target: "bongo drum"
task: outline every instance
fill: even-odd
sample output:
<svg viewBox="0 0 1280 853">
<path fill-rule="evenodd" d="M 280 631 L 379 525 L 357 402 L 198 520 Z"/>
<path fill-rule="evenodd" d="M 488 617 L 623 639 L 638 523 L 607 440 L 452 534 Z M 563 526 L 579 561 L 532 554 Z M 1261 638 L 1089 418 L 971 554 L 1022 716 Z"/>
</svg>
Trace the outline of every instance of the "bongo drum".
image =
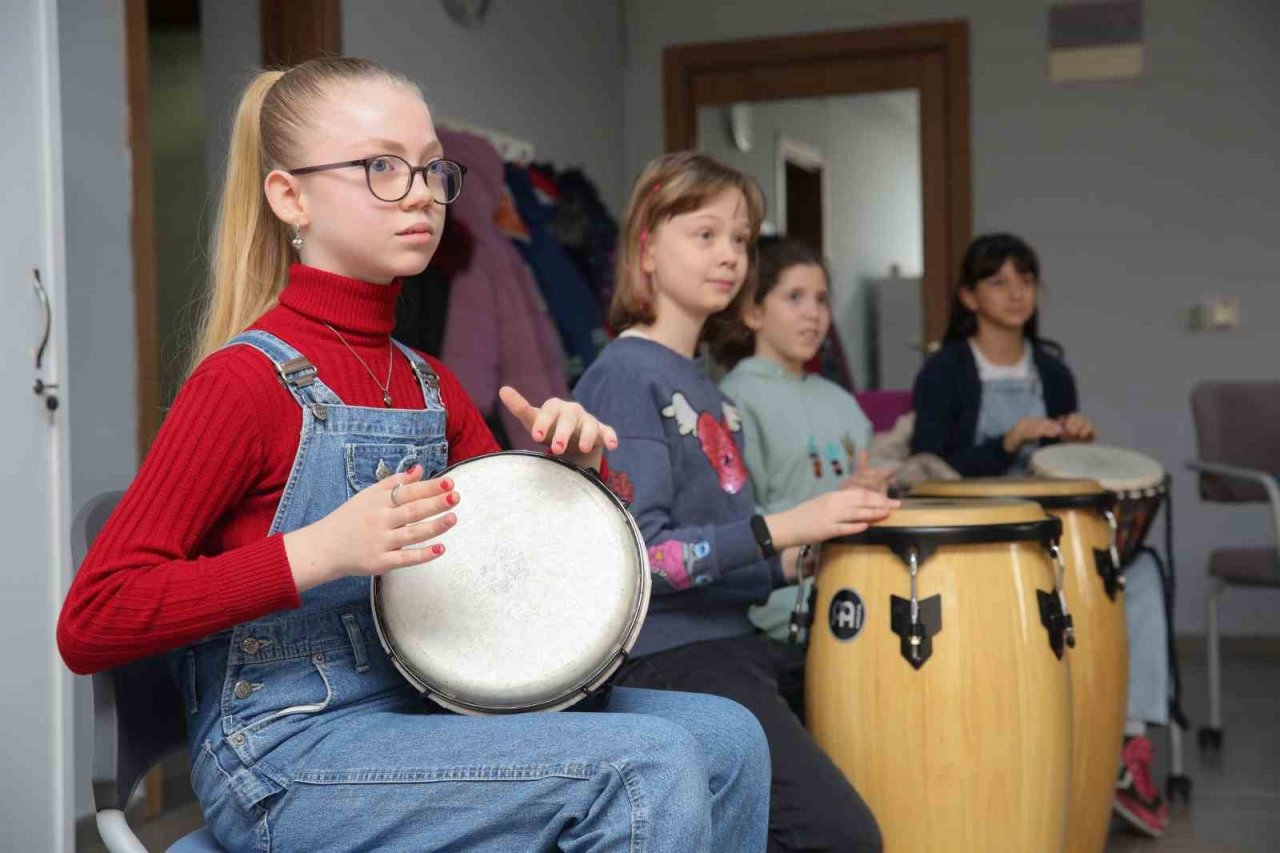
<svg viewBox="0 0 1280 853">
<path fill-rule="evenodd" d="M 1072 740 L 1070 686 L 1064 648 L 1071 640 L 1060 583 L 1062 570 L 1056 543 L 1063 525 L 1032 502 L 1006 500 L 976 501 L 912 499 L 864 533 L 826 543 L 816 581 L 815 615 L 807 658 L 806 701 L 808 729 L 871 807 L 881 827 L 886 851 L 1058 851 L 1064 845 Z"/>
<path fill-rule="evenodd" d="M 1120 568 L 1127 567 L 1134 559 L 1143 545 L 1158 512 L 1168 494 L 1166 474 L 1160 463 L 1145 454 L 1122 448 L 1092 444 L 1061 444 L 1039 449 L 1030 458 L 1030 470 L 1037 476 L 1059 478 L 1085 478 L 1097 480 L 1103 487 L 1117 494 L 1116 518 L 1118 527 L 1116 541 Z"/>
<path fill-rule="evenodd" d="M 1064 584 L 1078 642 L 1070 656 L 1073 716 L 1073 751 L 1066 849 L 1072 851 L 1102 851 L 1107 837 L 1115 792 L 1115 774 L 1122 743 L 1127 700 L 1128 650 L 1122 581 L 1114 550 L 1114 495 L 1092 480 L 979 478 L 921 483 L 913 495 L 960 498 L 1019 498 L 1033 501 L 1062 522 L 1061 548 L 1067 570 Z"/>
<path fill-rule="evenodd" d="M 637 638 L 647 609 L 651 585 L 646 549 L 638 528 L 619 500 L 598 479 L 567 462 L 539 454 L 515 451 L 473 457 L 446 470 L 464 499 L 455 511 L 459 523 L 433 541 L 447 545 L 444 554 L 428 563 L 396 570 L 371 580 L 373 618 L 383 647 L 404 677 L 431 700 L 461 714 L 493 714 L 564 709 L 602 689 L 624 660 Z"/>
</svg>

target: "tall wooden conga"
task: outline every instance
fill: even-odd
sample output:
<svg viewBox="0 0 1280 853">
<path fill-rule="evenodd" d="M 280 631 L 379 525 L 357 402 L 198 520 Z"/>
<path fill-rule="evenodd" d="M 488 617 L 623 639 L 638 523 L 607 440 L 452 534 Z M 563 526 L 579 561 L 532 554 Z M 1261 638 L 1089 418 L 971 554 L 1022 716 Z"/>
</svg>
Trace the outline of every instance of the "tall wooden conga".
<svg viewBox="0 0 1280 853">
<path fill-rule="evenodd" d="M 1051 550 L 1062 526 L 1033 502 L 1014 501 L 908 500 L 885 520 L 861 534 L 825 544 L 817 580 L 806 675 L 806 711 L 809 730 L 868 803 L 878 819 L 887 851 L 1057 851 L 1064 847 L 1071 756 L 1071 699 L 1065 648 L 1071 642 L 1070 623 Z"/>
<path fill-rule="evenodd" d="M 1105 846 L 1115 792 L 1115 779 L 1121 751 L 1127 698 L 1128 649 L 1122 580 L 1114 547 L 1113 509 L 1117 496 L 1092 479 L 1044 479 L 982 478 L 923 483 L 912 492 L 922 496 L 968 498 L 1021 498 L 1035 501 L 1063 523 L 1061 547 L 1067 571 L 1064 585 L 1077 639 L 1070 656 L 1073 703 L 1073 752 L 1071 794 L 1068 815 L 1067 849 L 1071 851 L 1102 851 Z"/>
</svg>

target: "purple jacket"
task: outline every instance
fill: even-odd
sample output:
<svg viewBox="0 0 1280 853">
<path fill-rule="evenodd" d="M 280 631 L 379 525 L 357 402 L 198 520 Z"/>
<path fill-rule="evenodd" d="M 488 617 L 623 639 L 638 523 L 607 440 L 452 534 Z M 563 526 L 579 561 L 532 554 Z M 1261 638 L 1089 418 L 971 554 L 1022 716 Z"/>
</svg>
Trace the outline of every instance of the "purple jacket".
<svg viewBox="0 0 1280 853">
<path fill-rule="evenodd" d="M 499 410 L 514 448 L 539 449 L 523 426 L 500 403 L 497 393 L 501 385 L 511 385 L 536 406 L 550 397 L 570 397 L 564 373 L 564 357 L 554 328 L 531 273 L 515 248 L 493 223 L 503 192 L 503 163 L 498 153 L 486 140 L 473 135 L 439 130 L 446 156 L 467 166 L 462 195 L 449 207 L 448 216 L 462 221 L 475 236 L 472 257 L 453 278 L 441 355 L 486 417 Z"/>
</svg>

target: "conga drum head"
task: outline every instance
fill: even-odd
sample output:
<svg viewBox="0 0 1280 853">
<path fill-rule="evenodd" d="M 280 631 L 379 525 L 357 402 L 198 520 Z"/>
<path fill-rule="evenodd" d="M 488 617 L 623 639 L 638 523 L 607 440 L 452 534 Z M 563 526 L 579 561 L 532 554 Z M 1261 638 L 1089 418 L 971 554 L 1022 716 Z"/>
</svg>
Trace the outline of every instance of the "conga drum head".
<svg viewBox="0 0 1280 853">
<path fill-rule="evenodd" d="M 1106 510 L 1115 504 L 1115 496 L 1094 479 L 1001 478 L 993 477 L 927 481 L 916 486 L 912 491 L 912 496 L 951 498 L 1010 498 L 1034 501 L 1047 509 L 1083 509 Z"/>
<path fill-rule="evenodd" d="M 845 545 L 866 544 L 885 545 L 901 555 L 912 549 L 917 550 L 922 558 L 940 545 L 986 544 L 994 542 L 1034 541 L 1047 544 L 1061 533 L 1061 522 L 1047 516 L 1039 505 L 1031 501 L 1011 499 L 913 498 L 903 500 L 900 507 L 862 533 L 833 539 L 828 545 Z"/>
<path fill-rule="evenodd" d="M 1161 464 L 1149 456 L 1129 449 L 1095 444 L 1060 444 L 1039 449 L 1033 453 L 1030 462 L 1031 470 L 1038 476 L 1056 478 L 1087 478 L 1096 480 L 1106 489 L 1120 493 L 1135 492 L 1159 487 L 1164 482 L 1165 472 Z"/>
<path fill-rule="evenodd" d="M 384 648 L 409 682 L 442 706 L 464 713 L 491 714 L 567 708 L 601 686 L 617 669 L 636 640 L 647 609 L 651 583 L 644 541 L 626 509 L 600 481 L 566 462 L 538 454 L 509 451 L 470 459 L 446 470 L 460 496 L 455 527 L 425 545 L 445 544 L 445 553 L 431 562 L 393 571 L 372 580 L 371 593 L 375 622 Z"/>
</svg>

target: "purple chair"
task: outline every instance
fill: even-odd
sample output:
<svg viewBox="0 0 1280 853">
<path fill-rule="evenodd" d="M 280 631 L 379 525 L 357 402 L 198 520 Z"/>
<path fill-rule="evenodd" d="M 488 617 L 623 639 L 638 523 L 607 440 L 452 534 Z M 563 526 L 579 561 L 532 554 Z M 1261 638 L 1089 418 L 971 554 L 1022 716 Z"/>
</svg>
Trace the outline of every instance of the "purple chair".
<svg viewBox="0 0 1280 853">
<path fill-rule="evenodd" d="M 1280 427 L 1280 382 L 1207 382 L 1196 385 L 1191 396 L 1199 458 L 1188 463 L 1188 467 L 1200 473 L 1199 489 L 1202 500 L 1218 503 L 1270 503 L 1272 545 L 1216 548 L 1210 554 L 1208 568 L 1211 581 L 1206 600 L 1206 624 L 1209 679 L 1210 722 L 1208 727 L 1200 727 L 1198 741 L 1201 748 L 1220 748 L 1222 737 L 1218 611 L 1218 600 L 1228 586 L 1280 589 Z"/>
<path fill-rule="evenodd" d="M 874 390 L 857 392 L 855 396 L 859 405 L 870 420 L 876 433 L 884 432 L 892 429 L 899 417 L 912 411 L 912 392 L 905 390 Z"/>
</svg>

